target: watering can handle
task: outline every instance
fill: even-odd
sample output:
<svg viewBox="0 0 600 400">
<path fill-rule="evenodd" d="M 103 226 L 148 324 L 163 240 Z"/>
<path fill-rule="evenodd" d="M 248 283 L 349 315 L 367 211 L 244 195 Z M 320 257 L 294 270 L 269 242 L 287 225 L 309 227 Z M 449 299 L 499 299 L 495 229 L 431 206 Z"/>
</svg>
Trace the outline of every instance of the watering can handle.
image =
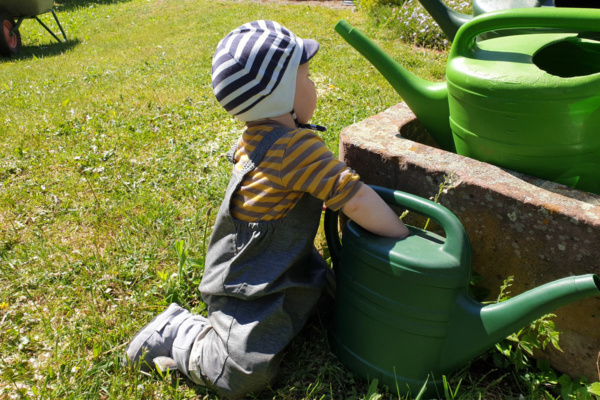
<svg viewBox="0 0 600 400">
<path fill-rule="evenodd" d="M 459 28 L 453 43 L 450 56 L 465 56 L 470 53 L 475 45 L 475 40 L 478 35 L 491 31 L 510 29 L 536 29 L 540 28 L 551 29 L 560 29 L 563 33 L 565 30 L 576 32 L 592 31 L 596 32 L 600 31 L 600 10 L 594 9 L 568 8 L 549 8 L 533 8 L 509 9 L 486 13 L 474 18 Z"/>
<path fill-rule="evenodd" d="M 450 254 L 454 255 L 459 259 L 462 251 L 464 242 L 469 240 L 463 226 L 455 215 L 445 207 L 424 198 L 404 192 L 390 189 L 378 186 L 370 185 L 381 198 L 388 204 L 402 207 L 432 219 L 440 225 L 446 234 L 446 240 L 443 246 L 443 251 Z M 341 246 L 338 229 L 338 211 L 332 211 L 327 209 L 325 215 L 324 224 L 324 228 L 328 246 L 334 267 L 339 264 L 341 253 Z"/>
</svg>

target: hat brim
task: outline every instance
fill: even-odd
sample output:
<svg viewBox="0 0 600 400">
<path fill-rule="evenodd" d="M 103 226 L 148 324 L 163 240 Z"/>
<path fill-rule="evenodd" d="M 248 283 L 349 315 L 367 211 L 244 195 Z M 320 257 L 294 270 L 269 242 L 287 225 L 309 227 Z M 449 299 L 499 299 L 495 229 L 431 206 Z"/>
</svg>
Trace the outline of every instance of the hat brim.
<svg viewBox="0 0 600 400">
<path fill-rule="evenodd" d="M 319 49 L 320 46 L 318 42 L 314 40 L 310 39 L 303 39 L 304 46 L 304 50 L 299 64 L 303 64 L 311 60 L 312 59 Z"/>
</svg>

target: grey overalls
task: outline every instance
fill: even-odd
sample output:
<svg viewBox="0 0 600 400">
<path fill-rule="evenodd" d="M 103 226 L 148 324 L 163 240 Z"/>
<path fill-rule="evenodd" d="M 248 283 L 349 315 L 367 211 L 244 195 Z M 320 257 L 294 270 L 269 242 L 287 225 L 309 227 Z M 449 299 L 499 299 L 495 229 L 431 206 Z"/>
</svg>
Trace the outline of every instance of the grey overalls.
<svg viewBox="0 0 600 400">
<path fill-rule="evenodd" d="M 200 287 L 203 300 L 208 306 L 208 319 L 211 324 L 198 335 L 191 352 L 187 374 L 198 384 L 207 384 L 229 398 L 237 398 L 264 389 L 275 377 L 283 350 L 304 325 L 319 299 L 326 280 L 327 266 L 314 247 L 314 240 L 319 225 L 323 202 L 307 193 L 284 218 L 269 222 L 248 223 L 233 218 L 230 212 L 231 199 L 246 175 L 258 165 L 274 142 L 288 132 L 289 128 L 278 127 L 265 136 L 252 153 L 239 174 L 234 171 L 218 215 L 207 253 L 205 271 Z"/>
</svg>

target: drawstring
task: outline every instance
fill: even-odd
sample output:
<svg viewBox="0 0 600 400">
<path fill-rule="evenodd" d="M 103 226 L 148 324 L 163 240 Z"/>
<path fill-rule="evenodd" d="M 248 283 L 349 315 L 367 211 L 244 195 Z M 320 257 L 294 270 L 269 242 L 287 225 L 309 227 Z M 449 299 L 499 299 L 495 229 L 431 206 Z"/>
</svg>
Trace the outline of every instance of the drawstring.
<svg viewBox="0 0 600 400">
<path fill-rule="evenodd" d="M 292 110 L 291 113 L 295 123 L 298 128 L 302 128 L 307 129 L 314 130 L 322 132 L 326 131 L 327 129 L 326 127 L 314 124 L 302 124 L 298 123 L 298 120 L 294 110 Z"/>
</svg>

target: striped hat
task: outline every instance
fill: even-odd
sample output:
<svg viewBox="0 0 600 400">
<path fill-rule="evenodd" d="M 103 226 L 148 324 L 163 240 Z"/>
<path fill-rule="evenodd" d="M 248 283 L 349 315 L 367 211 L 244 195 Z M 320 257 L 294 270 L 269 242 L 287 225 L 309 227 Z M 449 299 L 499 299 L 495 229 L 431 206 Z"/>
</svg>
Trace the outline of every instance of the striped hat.
<svg viewBox="0 0 600 400">
<path fill-rule="evenodd" d="M 319 44 L 313 40 L 299 38 L 290 31 L 276 22 L 260 20 L 245 24 L 229 33 L 218 45 L 212 61 L 212 79 L 213 91 L 218 101 L 228 113 L 235 116 L 243 122 L 273 117 L 292 112 L 293 107 L 298 66 L 310 60 L 319 49 Z"/>
</svg>

